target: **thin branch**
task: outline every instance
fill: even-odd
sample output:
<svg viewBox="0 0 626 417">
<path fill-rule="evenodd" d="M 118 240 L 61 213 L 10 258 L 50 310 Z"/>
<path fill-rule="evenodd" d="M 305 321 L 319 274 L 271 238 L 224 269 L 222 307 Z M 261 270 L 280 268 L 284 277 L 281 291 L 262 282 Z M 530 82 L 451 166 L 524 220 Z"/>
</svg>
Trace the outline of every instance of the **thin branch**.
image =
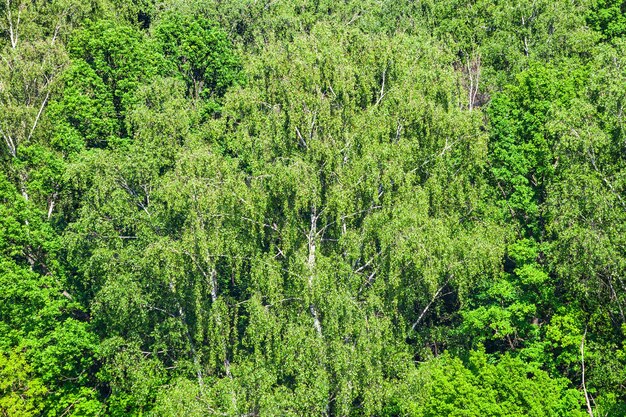
<svg viewBox="0 0 626 417">
<path fill-rule="evenodd" d="M 382 252 L 382 248 L 381 250 L 377 252 L 378 253 L 363 265 L 354 271 L 355 273 L 359 273 L 370 265 L 371 265 L 374 260 L 379 256 L 380 256 Z"/>
<path fill-rule="evenodd" d="M 147 305 L 143 306 L 151 310 L 159 311 L 173 318 L 177 318 L 177 316 L 176 315 L 158 307 Z"/>
<path fill-rule="evenodd" d="M 133 196 L 133 200 L 138 207 L 144 210 L 148 216 L 149 217 L 151 217 L 151 214 L 148 209 L 147 206 L 143 204 L 136 191 L 132 189 L 123 176 L 120 175 L 120 178 L 119 183 L 122 188 L 129 193 L 132 198 Z"/>
<path fill-rule="evenodd" d="M 361 12 L 359 11 L 357 12 L 356 12 L 350 20 L 351 21 L 348 21 L 346 25 L 348 26 L 350 25 L 354 22 L 361 17 Z"/>
<path fill-rule="evenodd" d="M 299 297 L 288 297 L 290 298 L 285 298 L 277 301 L 273 303 L 264 305 L 264 307 L 268 308 L 271 307 L 275 306 L 276 304 L 283 303 L 289 301 L 303 301 L 303 299 Z"/>
<path fill-rule="evenodd" d="M 18 8 L 18 13 L 16 25 L 15 30 L 15 36 L 16 46 L 19 36 L 19 28 L 21 16 L 21 13 L 23 8 L 23 4 L 20 4 Z"/>
<path fill-rule="evenodd" d="M 459 142 L 466 137 L 461 137 L 450 143 L 448 142 L 448 138 L 446 138 L 446 142 L 442 150 L 437 154 L 433 154 L 428 158 L 419 166 L 409 171 L 408 170 L 408 174 L 412 174 L 425 166 L 429 163 L 437 158 L 441 158 L 442 157 Z"/>
<path fill-rule="evenodd" d="M 2 129 L 1 127 L 0 129 L 0 133 L 3 137 L 9 149 L 10 154 L 14 157 L 16 157 L 16 147 L 15 143 L 10 135 L 5 133 Z"/>
<path fill-rule="evenodd" d="M 184 326 L 185 332 L 189 345 L 190 351 L 193 361 L 196 372 L 198 383 L 202 391 L 204 388 L 204 383 L 201 365 L 199 359 L 193 338 L 191 334 L 184 310 L 176 293 L 174 282 L 170 279 L 169 286 L 170 290 L 174 298 L 178 311 L 178 317 L 181 321 Z"/>
<path fill-rule="evenodd" d="M 509 210 L 512 217 L 515 217 L 515 212 L 511 206 L 510 205 L 508 199 L 504 190 L 502 186 L 499 181 L 496 181 L 497 185 L 501 192 Z"/>
<path fill-rule="evenodd" d="M 37 115 L 31 129 L 27 138 L 27 141 L 30 141 L 31 138 L 35 129 L 38 124 L 40 118 L 45 106 L 46 105 L 50 95 L 50 90 L 48 90 L 44 99 L 40 107 Z"/>
<path fill-rule="evenodd" d="M 55 30 L 51 41 L 51 45 L 54 45 L 60 29 L 61 24 L 59 23 L 55 28 Z"/>
<path fill-rule="evenodd" d="M 295 129 L 298 137 L 300 141 L 306 149 L 308 149 L 308 145 L 306 141 L 304 139 L 299 130 L 297 126 L 296 125 Z"/>
<path fill-rule="evenodd" d="M 419 316 L 418 318 L 413 324 L 410 331 L 414 331 L 417 326 L 421 321 L 429 309 L 432 305 L 437 299 L 447 284 L 447 282 L 438 289 L 430 301 L 426 306 Z"/>
<path fill-rule="evenodd" d="M 316 124 L 317 112 L 313 113 L 313 118 L 311 123 L 309 135 L 309 139 L 311 140 L 313 139 L 313 135 L 315 124 Z"/>
</svg>

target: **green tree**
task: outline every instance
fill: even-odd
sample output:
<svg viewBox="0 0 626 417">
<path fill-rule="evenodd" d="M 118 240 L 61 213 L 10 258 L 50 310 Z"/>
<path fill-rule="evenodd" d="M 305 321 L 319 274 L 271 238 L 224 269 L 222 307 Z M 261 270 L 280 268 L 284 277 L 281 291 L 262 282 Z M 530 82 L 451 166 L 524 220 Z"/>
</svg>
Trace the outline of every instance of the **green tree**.
<svg viewBox="0 0 626 417">
<path fill-rule="evenodd" d="M 178 74 L 185 81 L 188 91 L 188 96 L 196 100 L 200 98 L 214 100 L 222 96 L 227 88 L 238 81 L 240 67 L 239 58 L 234 52 L 226 35 L 220 28 L 202 16 L 196 16 L 173 11 L 161 15 L 153 30 L 153 35 L 163 55 L 168 61 L 171 75 Z"/>
</svg>

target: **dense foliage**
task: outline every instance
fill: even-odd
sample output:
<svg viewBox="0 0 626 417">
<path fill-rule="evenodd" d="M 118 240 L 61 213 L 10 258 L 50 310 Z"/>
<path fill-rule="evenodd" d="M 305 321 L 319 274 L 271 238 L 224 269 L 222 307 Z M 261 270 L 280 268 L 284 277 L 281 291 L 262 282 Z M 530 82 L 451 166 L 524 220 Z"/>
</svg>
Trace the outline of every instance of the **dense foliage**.
<svg viewBox="0 0 626 417">
<path fill-rule="evenodd" d="M 626 3 L 620 0 L 416 0 L 199 0 L 5 0 L 0 9 L 0 416 L 599 416 L 616 417 L 626 415 L 626 141 Z"/>
</svg>

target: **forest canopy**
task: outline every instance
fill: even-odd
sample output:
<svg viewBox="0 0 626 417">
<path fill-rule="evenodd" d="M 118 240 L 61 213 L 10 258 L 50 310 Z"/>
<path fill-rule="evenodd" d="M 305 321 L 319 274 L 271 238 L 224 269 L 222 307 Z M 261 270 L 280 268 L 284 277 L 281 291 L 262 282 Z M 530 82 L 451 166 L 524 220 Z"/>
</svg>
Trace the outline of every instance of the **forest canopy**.
<svg viewBox="0 0 626 417">
<path fill-rule="evenodd" d="M 330 416 L 433 417 L 561 416 L 618 417 L 626 415 L 626 31 L 626 1 L 614 0 L 164 0 L 4 0 L 0 8 L 0 416 Z"/>
</svg>

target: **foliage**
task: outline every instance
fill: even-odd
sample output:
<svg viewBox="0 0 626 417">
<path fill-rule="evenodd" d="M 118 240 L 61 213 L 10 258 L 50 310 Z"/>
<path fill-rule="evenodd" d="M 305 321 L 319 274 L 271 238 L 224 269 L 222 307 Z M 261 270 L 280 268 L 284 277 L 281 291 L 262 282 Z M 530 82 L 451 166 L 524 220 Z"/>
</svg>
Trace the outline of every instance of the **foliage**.
<svg viewBox="0 0 626 417">
<path fill-rule="evenodd" d="M 624 105 L 626 74 L 623 3 L 609 0 L 496 2 L 489 0 L 394 1 L 100 0 L 96 2 L 7 0 L 0 8 L 0 414 L 10 416 L 176 416 L 180 415 L 467 416 L 622 416 L 625 408 L 626 198 Z"/>
<path fill-rule="evenodd" d="M 154 35 L 163 55 L 173 68 L 172 74 L 178 72 L 182 77 L 187 85 L 189 96 L 196 99 L 201 97 L 205 98 L 220 97 L 237 78 L 240 67 L 238 58 L 233 52 L 225 33 L 208 20 L 200 16 L 187 15 L 177 12 L 171 12 L 161 15 L 153 30 Z"/>
<path fill-rule="evenodd" d="M 409 385 L 416 388 L 406 393 L 399 392 L 395 408 L 400 415 L 427 416 L 585 416 L 580 407 L 582 400 L 581 393 L 568 387 L 568 381 L 564 379 L 551 379 L 548 374 L 532 365 L 525 364 L 521 359 L 505 355 L 495 364 L 491 363 L 484 351 L 470 351 L 467 366 L 459 358 L 452 358 L 447 353 L 425 364 L 409 377 Z"/>
</svg>

